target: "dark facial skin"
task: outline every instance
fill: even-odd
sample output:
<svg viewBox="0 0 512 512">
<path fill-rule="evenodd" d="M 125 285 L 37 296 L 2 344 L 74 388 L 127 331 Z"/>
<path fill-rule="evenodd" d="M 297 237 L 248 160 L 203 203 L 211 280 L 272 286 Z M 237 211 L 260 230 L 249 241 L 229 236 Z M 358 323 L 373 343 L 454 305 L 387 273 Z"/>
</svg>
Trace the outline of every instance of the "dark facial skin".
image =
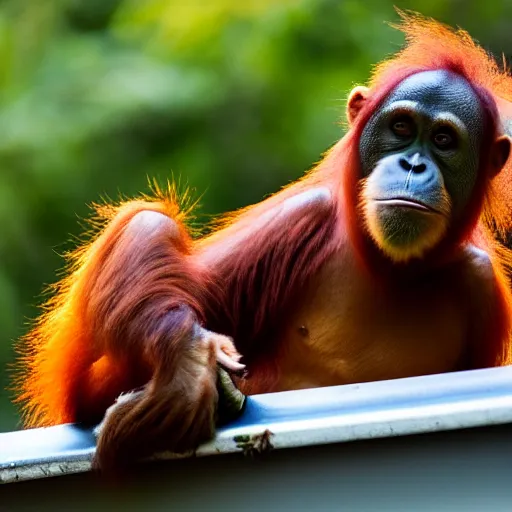
<svg viewBox="0 0 512 512">
<path fill-rule="evenodd" d="M 360 142 L 360 154 L 363 177 L 367 178 L 364 194 L 368 205 L 365 212 L 371 233 L 381 246 L 389 247 L 391 251 L 403 251 L 404 259 L 421 253 L 439 241 L 449 224 L 462 216 L 469 201 L 477 178 L 481 140 L 483 131 L 483 112 L 478 98 L 466 80 L 455 74 L 445 71 L 428 71 L 411 76 L 394 89 L 381 107 L 370 119 L 363 130 Z"/>
</svg>

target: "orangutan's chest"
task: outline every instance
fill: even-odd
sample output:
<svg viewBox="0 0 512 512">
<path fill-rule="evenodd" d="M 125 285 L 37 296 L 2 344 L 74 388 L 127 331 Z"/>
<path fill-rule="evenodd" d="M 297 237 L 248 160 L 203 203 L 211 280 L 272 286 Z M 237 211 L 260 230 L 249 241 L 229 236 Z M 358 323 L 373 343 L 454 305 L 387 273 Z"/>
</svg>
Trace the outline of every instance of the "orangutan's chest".
<svg viewBox="0 0 512 512">
<path fill-rule="evenodd" d="M 300 388 L 396 378 L 454 370 L 464 353 L 464 340 L 468 324 L 454 288 L 444 281 L 416 283 L 398 293 L 379 291 L 352 268 L 334 261 L 326 265 L 304 293 L 284 329 L 281 362 L 282 375 L 280 389 Z"/>
</svg>

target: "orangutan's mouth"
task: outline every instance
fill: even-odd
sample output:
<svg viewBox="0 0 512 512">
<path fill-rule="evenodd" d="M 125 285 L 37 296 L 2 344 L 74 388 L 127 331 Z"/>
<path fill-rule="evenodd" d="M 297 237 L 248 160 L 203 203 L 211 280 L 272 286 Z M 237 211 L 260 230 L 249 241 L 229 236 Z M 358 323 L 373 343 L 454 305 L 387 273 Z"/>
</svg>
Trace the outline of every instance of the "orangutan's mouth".
<svg viewBox="0 0 512 512">
<path fill-rule="evenodd" d="M 389 198 L 387 199 L 376 199 L 376 202 L 390 206 L 396 207 L 413 209 L 428 213 L 433 213 L 440 214 L 439 211 L 424 203 L 419 201 L 408 198 Z"/>
</svg>

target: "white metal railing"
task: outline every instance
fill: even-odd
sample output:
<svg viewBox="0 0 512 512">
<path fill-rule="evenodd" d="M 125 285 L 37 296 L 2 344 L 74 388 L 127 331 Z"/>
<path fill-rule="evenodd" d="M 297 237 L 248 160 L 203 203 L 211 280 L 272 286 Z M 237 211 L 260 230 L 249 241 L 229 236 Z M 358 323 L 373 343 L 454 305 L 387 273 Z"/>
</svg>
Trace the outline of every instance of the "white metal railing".
<svg viewBox="0 0 512 512">
<path fill-rule="evenodd" d="M 242 416 L 216 432 L 216 438 L 196 449 L 195 456 L 203 456 L 257 450 L 289 448 L 440 431 L 512 423 L 512 366 L 493 369 L 470 371 L 324 388 L 268 394 L 248 397 Z M 89 471 L 96 440 L 91 430 L 75 425 L 63 425 L 52 427 L 12 432 L 0 434 L 0 484 Z M 174 454 L 160 454 L 157 458 L 174 458 Z"/>
</svg>

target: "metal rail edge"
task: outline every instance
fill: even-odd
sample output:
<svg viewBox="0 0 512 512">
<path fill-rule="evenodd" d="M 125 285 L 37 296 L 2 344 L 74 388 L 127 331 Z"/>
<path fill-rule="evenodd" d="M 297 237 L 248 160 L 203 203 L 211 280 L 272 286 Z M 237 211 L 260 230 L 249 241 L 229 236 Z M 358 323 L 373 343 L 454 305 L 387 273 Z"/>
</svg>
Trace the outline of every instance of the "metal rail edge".
<svg viewBox="0 0 512 512">
<path fill-rule="evenodd" d="M 268 394 L 248 397 L 242 416 L 219 430 L 213 440 L 201 446 L 193 453 L 179 456 L 199 456 L 289 448 L 347 442 L 358 440 L 408 435 L 512 423 L 512 366 L 375 382 Z M 44 428 L 23 430 L 0 434 L 0 483 L 10 483 L 89 471 L 95 448 L 95 438 L 91 429 L 69 424 Z M 158 455 L 158 459 L 177 458 L 175 454 L 164 453 Z"/>
</svg>

